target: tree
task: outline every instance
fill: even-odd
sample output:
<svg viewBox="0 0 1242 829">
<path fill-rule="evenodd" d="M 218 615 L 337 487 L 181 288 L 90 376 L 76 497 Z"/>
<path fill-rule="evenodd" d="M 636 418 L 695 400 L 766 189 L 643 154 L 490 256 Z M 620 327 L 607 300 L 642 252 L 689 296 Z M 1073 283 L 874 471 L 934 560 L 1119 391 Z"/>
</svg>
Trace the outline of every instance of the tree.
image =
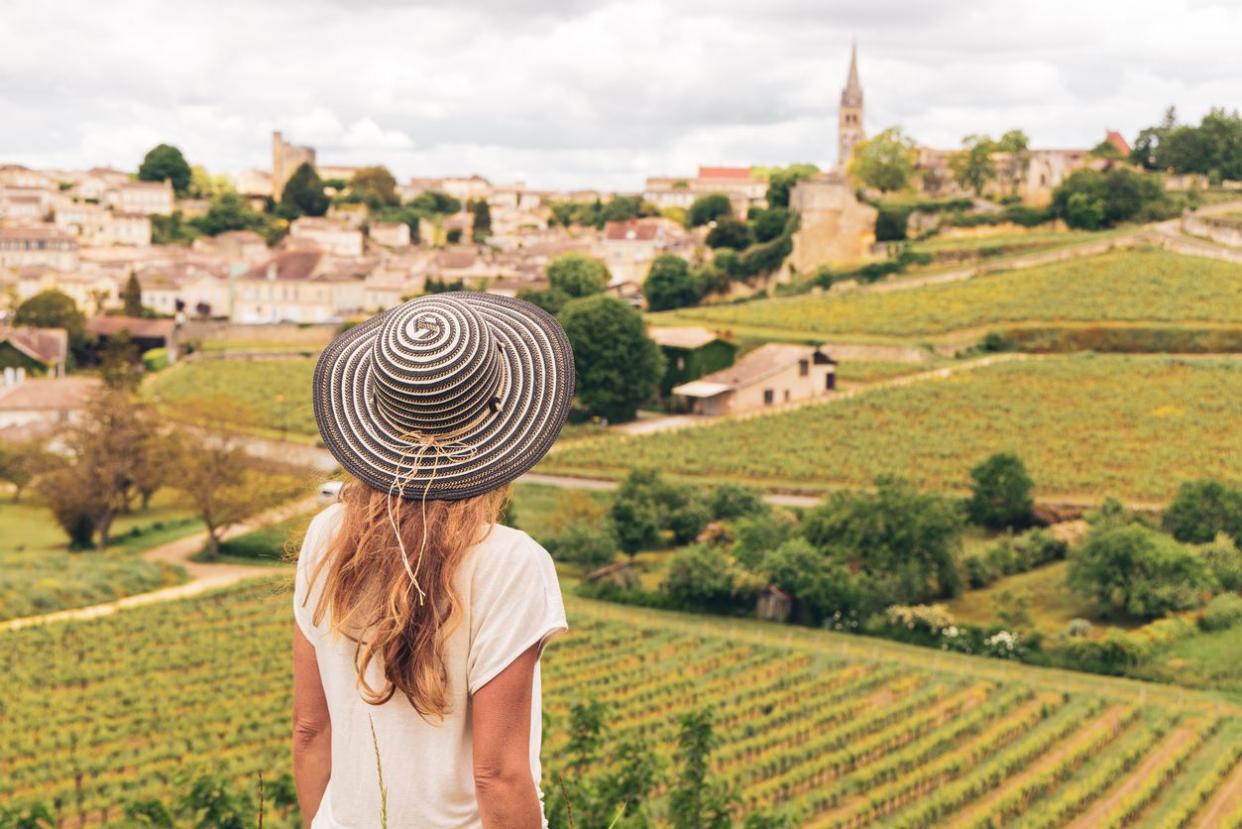
<svg viewBox="0 0 1242 829">
<path fill-rule="evenodd" d="M 4 481 L 13 486 L 13 503 L 19 503 L 22 492 L 39 475 L 52 469 L 55 464 L 55 457 L 47 451 L 42 440 L 34 437 L 24 440 L 0 443 L 0 481 Z"/>
<path fill-rule="evenodd" d="M 131 273 L 122 291 L 122 298 L 125 316 L 141 317 L 143 313 L 142 296 L 141 286 L 135 274 Z"/>
<path fill-rule="evenodd" d="M 142 379 L 142 367 L 137 346 L 133 342 L 127 330 L 122 330 L 109 338 L 101 351 L 100 364 L 100 372 L 105 385 L 111 389 L 129 392 L 136 391 Z"/>
<path fill-rule="evenodd" d="M 1089 152 L 1089 155 L 1095 158 L 1111 161 L 1121 161 L 1124 157 L 1122 151 L 1114 144 L 1110 141 L 1104 140 L 1095 145 Z"/>
<path fill-rule="evenodd" d="M 610 516 L 615 527 L 621 549 L 632 556 L 644 549 L 661 545 L 660 530 L 664 519 L 665 499 L 670 490 L 656 469 L 637 468 L 631 470 L 623 480 L 612 501 Z"/>
<path fill-rule="evenodd" d="M 1231 487 L 1213 479 L 1182 483 L 1174 499 L 1165 510 L 1162 516 L 1162 527 L 1179 541 L 1200 544 L 1210 542 L 1220 533 L 1228 535 L 1238 543 L 1242 543 L 1242 489 Z"/>
<path fill-rule="evenodd" d="M 942 496 L 921 493 L 900 479 L 882 478 L 876 480 L 876 493 L 838 493 L 807 513 L 802 523 L 802 533 L 815 547 L 854 572 L 863 572 L 889 603 L 911 604 L 956 595 L 961 586 L 956 561 L 963 527 L 962 517 L 954 504 Z"/>
<path fill-rule="evenodd" d="M 958 184 L 973 191 L 979 197 L 989 182 L 996 177 L 996 169 L 992 159 L 992 154 L 996 149 L 994 142 L 985 135 L 970 135 L 963 139 L 964 149 L 952 154 L 949 161 L 950 167 Z"/>
<path fill-rule="evenodd" d="M 1122 166 L 1105 171 L 1086 169 L 1076 171 L 1069 176 L 1054 190 L 1050 210 L 1072 226 L 1087 229 L 1110 227 L 1125 221 L 1149 221 L 1175 214 L 1175 210 L 1167 197 L 1159 177 L 1147 175 Z"/>
<path fill-rule="evenodd" d="M 613 423 L 635 418 L 638 405 L 654 396 L 665 370 L 665 359 L 659 348 L 647 335 L 641 314 L 619 299 L 601 293 L 568 302 L 557 316 L 571 341 L 577 374 L 577 395 L 579 402 L 590 414 L 606 418 Z"/>
<path fill-rule="evenodd" d="M 904 189 L 914 173 L 917 156 L 917 143 L 898 127 L 891 127 L 869 139 L 859 142 L 856 146 L 849 164 L 849 175 L 860 183 L 884 192 Z"/>
<path fill-rule="evenodd" d="M 714 193 L 699 197 L 692 203 L 687 216 L 690 227 L 697 227 L 705 225 L 723 216 L 732 215 L 733 211 L 732 204 L 728 196 L 721 193 Z"/>
<path fill-rule="evenodd" d="M 165 144 L 159 144 L 147 153 L 137 171 L 138 180 L 158 182 L 168 179 L 177 195 L 186 195 L 193 175 L 190 166 L 178 148 Z"/>
<path fill-rule="evenodd" d="M 1021 529 L 1031 524 L 1034 503 L 1032 495 L 1033 484 L 1020 457 L 1012 453 L 996 453 L 971 470 L 972 484 L 972 494 L 966 506 L 971 519 L 977 525 L 994 529 L 1012 528 Z"/>
<path fill-rule="evenodd" d="M 658 311 L 690 306 L 696 304 L 701 297 L 688 263 L 679 256 L 668 254 L 658 257 L 653 261 L 643 285 L 643 291 L 647 301 L 649 310 Z"/>
<path fill-rule="evenodd" d="M 776 238 L 783 233 L 788 221 L 789 211 L 787 207 L 769 207 L 768 209 L 758 211 L 753 215 L 751 222 L 756 242 L 763 243 Z"/>
<path fill-rule="evenodd" d="M 1137 523 L 1123 525 L 1105 525 L 1093 528 L 1081 548 L 1071 556 L 1067 576 L 1069 588 L 1096 601 L 1102 613 L 1141 619 L 1155 618 L 1169 612 L 1189 609 L 1202 605 L 1218 586 L 1215 579 L 1202 558 L 1170 537 Z"/>
<path fill-rule="evenodd" d="M 789 207 L 790 191 L 799 180 L 812 176 L 819 172 L 818 167 L 812 164 L 798 163 L 770 170 L 768 180 L 769 184 L 766 194 L 766 199 L 770 208 L 775 207 Z"/>
<path fill-rule="evenodd" d="M 191 170 L 191 178 L 187 193 L 191 198 L 210 199 L 227 192 L 233 191 L 234 187 L 228 176 L 224 175 L 212 176 L 202 165 L 192 165 Z"/>
<path fill-rule="evenodd" d="M 995 145 L 995 150 L 1008 154 L 1003 172 L 1010 193 L 1015 194 L 1023 180 L 1029 156 L 1029 139 L 1025 132 L 1019 129 L 1012 129 L 1003 134 Z"/>
<path fill-rule="evenodd" d="M 713 249 L 720 248 L 727 248 L 735 250 L 744 250 L 755 242 L 755 235 L 747 223 L 728 215 L 718 219 L 715 225 L 709 232 L 706 238 L 706 244 Z"/>
<path fill-rule="evenodd" d="M 726 785 L 711 779 L 711 755 L 719 743 L 713 731 L 711 709 L 704 708 L 683 714 L 679 719 L 679 733 L 676 757 L 679 768 L 668 796 L 668 815 L 672 829 L 727 829 L 732 826 L 731 808 L 737 798 Z"/>
<path fill-rule="evenodd" d="M 749 486 L 724 482 L 715 485 L 711 490 L 709 504 L 712 516 L 717 519 L 733 519 L 753 515 L 762 515 L 769 512 L 769 508 L 763 499 L 763 495 L 758 489 Z"/>
<path fill-rule="evenodd" d="M 607 286 L 610 279 L 609 271 L 601 260 L 579 253 L 570 253 L 553 260 L 547 267 L 547 276 L 552 290 L 560 290 L 569 299 L 581 298 L 599 293 Z"/>
<path fill-rule="evenodd" d="M 322 183 L 313 166 L 307 162 L 303 162 L 295 171 L 284 186 L 280 201 L 281 206 L 295 215 L 322 216 L 326 213 L 329 206 L 329 200 L 324 191 Z"/>
<path fill-rule="evenodd" d="M 377 165 L 362 168 L 356 171 L 349 184 L 352 194 L 361 199 L 372 210 L 379 210 L 385 207 L 400 205 L 400 198 L 397 193 L 397 182 L 389 170 L 383 166 Z"/>
<path fill-rule="evenodd" d="M 459 212 L 462 206 L 460 200 L 443 192 L 431 190 L 427 190 L 420 193 L 412 199 L 407 206 L 427 215 L 450 215 Z"/>
<path fill-rule="evenodd" d="M 489 205 L 486 200 L 481 199 L 473 205 L 472 240 L 478 243 L 486 240 L 491 233 L 491 218 Z"/>
<path fill-rule="evenodd" d="M 259 230 L 265 225 L 265 218 L 251 209 L 245 198 L 235 192 L 225 192 L 212 199 L 205 214 L 190 220 L 190 225 L 205 235 L 214 236 L 227 232 L 243 230 Z"/>
<path fill-rule="evenodd" d="M 85 350 L 87 339 L 84 315 L 78 309 L 72 298 L 55 288 L 48 288 L 23 301 L 17 308 L 14 318 L 15 325 L 49 328 L 61 328 L 67 331 L 70 349 L 76 357 L 82 356 Z"/>
</svg>

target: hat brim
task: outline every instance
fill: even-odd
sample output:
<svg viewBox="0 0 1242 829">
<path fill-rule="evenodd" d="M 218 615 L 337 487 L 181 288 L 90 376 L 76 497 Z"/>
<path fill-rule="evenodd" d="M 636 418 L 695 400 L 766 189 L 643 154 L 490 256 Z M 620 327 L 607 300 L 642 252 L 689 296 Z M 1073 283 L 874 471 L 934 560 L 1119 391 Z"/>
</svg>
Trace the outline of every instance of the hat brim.
<svg viewBox="0 0 1242 829">
<path fill-rule="evenodd" d="M 326 448 L 345 470 L 373 488 L 412 499 L 453 500 L 477 496 L 511 482 L 533 467 L 550 449 L 566 419 L 574 392 L 575 374 L 571 346 L 561 326 L 547 312 L 523 300 L 476 292 L 461 292 L 453 295 L 486 320 L 499 344 L 505 379 L 499 393 L 499 405 L 474 425 L 452 439 L 448 447 L 423 451 L 377 410 L 373 393 L 372 348 L 388 312 L 382 313 L 337 336 L 321 354 L 314 372 L 313 404 L 315 417 Z"/>
</svg>

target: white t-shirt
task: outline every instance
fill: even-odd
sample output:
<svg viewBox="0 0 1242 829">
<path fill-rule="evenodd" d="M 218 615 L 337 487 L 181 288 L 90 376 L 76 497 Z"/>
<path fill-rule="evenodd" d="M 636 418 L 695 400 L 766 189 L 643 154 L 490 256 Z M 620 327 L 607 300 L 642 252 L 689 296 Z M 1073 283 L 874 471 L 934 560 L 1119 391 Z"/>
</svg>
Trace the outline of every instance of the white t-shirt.
<svg viewBox="0 0 1242 829">
<path fill-rule="evenodd" d="M 326 569 L 311 587 L 308 580 L 337 527 L 344 508 L 340 503 L 328 507 L 311 521 L 298 561 L 294 599 L 295 620 L 315 650 L 331 720 L 331 777 L 312 829 L 373 829 L 380 826 L 380 790 L 371 727 L 373 721 L 387 794 L 388 826 L 392 829 L 467 829 L 481 826 L 473 776 L 470 697 L 526 650 L 568 627 L 556 574 L 548 553 L 523 532 L 498 525 L 466 555 L 455 577 L 465 616 L 448 641 L 446 651 L 450 709 L 443 719 L 423 719 L 400 692 L 382 706 L 368 705 L 357 690 L 353 642 L 329 633 L 327 617 L 317 628 L 312 619 L 325 577 Z M 535 666 L 530 741 L 531 774 L 537 786 L 540 779 L 541 705 L 540 671 Z M 384 686 L 381 668 L 373 660 L 367 678 L 373 688 Z"/>
</svg>

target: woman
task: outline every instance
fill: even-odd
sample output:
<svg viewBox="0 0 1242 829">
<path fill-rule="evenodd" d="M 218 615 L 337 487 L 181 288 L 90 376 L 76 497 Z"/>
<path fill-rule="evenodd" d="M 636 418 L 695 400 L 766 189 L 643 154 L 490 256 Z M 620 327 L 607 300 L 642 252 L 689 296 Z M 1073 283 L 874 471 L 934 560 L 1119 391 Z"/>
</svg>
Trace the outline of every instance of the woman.
<svg viewBox="0 0 1242 829">
<path fill-rule="evenodd" d="M 573 392 L 574 368 L 568 340 L 554 319 L 528 302 L 478 293 L 449 293 L 415 299 L 340 334 L 321 355 L 314 374 L 314 411 L 324 443 L 354 480 L 309 526 L 298 562 L 295 592 L 293 755 L 298 796 L 307 825 L 316 829 L 471 827 L 530 829 L 544 825 L 540 791 L 540 652 L 550 636 L 567 628 L 559 587 L 549 555 L 524 533 L 495 524 L 509 483 L 530 468 L 548 451 L 564 421 Z"/>
</svg>

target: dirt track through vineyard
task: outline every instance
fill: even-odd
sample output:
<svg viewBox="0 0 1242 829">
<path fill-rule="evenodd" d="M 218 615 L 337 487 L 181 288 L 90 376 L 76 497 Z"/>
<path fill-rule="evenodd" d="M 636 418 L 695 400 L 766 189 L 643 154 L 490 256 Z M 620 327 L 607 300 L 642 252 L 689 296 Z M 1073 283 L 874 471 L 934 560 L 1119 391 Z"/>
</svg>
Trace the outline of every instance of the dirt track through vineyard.
<svg viewBox="0 0 1242 829">
<path fill-rule="evenodd" d="M 1194 731 L 1187 726 L 1173 730 L 1156 751 L 1147 755 L 1141 764 L 1134 769 L 1120 784 L 1109 791 L 1066 829 L 1090 829 L 1101 824 L 1104 817 L 1109 814 L 1116 804 L 1151 777 L 1153 772 L 1190 740 L 1194 738 Z"/>
<path fill-rule="evenodd" d="M 1218 790 L 1205 807 L 1198 819 L 1193 825 L 1197 829 L 1212 829 L 1219 826 L 1225 815 L 1242 804 L 1242 759 L 1234 767 Z"/>
</svg>

